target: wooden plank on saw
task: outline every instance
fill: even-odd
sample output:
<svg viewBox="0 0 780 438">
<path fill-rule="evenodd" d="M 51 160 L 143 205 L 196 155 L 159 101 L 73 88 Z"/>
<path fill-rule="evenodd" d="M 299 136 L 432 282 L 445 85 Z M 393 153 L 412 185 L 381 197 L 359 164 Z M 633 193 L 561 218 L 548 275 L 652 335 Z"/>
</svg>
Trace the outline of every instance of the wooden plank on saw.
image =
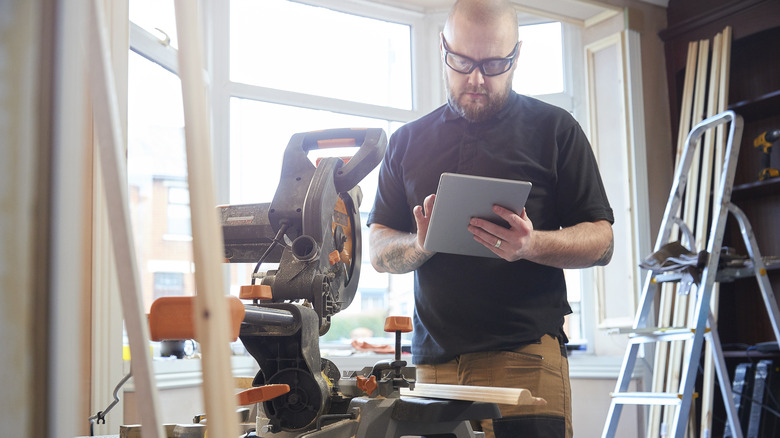
<svg viewBox="0 0 780 438">
<path fill-rule="evenodd" d="M 401 388 L 401 396 L 432 398 L 484 402 L 514 405 L 546 405 L 547 403 L 544 399 L 533 396 L 529 389 L 478 386 L 435 384 L 416 383 L 413 391 L 407 388 Z"/>
</svg>

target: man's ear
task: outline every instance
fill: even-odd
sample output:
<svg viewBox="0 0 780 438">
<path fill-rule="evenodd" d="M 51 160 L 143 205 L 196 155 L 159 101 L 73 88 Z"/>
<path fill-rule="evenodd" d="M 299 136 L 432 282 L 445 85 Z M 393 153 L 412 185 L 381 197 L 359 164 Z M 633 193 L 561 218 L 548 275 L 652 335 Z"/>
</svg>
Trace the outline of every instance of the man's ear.
<svg viewBox="0 0 780 438">
<path fill-rule="evenodd" d="M 522 41 L 518 41 L 518 43 L 514 61 L 510 70 L 513 74 L 516 69 L 517 69 L 519 63 L 518 61 L 519 57 L 519 53 L 522 46 Z"/>
</svg>

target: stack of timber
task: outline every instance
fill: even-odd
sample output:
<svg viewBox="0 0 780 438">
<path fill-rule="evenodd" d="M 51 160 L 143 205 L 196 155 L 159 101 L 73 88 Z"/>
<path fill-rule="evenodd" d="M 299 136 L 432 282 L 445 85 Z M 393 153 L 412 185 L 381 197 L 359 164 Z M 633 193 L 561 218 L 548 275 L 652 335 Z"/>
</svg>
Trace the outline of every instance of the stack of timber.
<svg viewBox="0 0 780 438">
<path fill-rule="evenodd" d="M 692 127 L 706 118 L 724 112 L 727 106 L 730 53 L 732 36 L 730 27 L 726 27 L 711 40 L 690 41 L 688 48 L 677 142 L 675 168 L 679 163 L 687 136 Z M 685 226 L 672 232 L 671 241 L 678 240 L 694 253 L 704 250 L 706 246 L 713 187 L 719 180 L 723 161 L 725 135 L 724 126 L 719 126 L 715 133 L 707 132 L 698 148 L 691 166 L 683 206 L 682 218 Z M 696 284 L 686 293 L 678 283 L 663 283 L 656 322 L 658 326 L 671 327 L 691 327 L 695 324 L 693 313 L 696 296 Z M 674 341 L 656 344 L 651 391 L 672 393 L 678 391 L 680 382 L 686 341 Z M 714 373 L 712 361 L 712 348 L 708 340 L 704 356 L 705 366 L 701 404 L 701 436 L 708 436 L 712 425 L 712 412 L 714 381 Z M 667 430 L 672 421 L 675 407 L 652 405 L 649 412 L 647 436 L 651 438 L 667 436 Z M 717 318 L 718 289 L 716 284 L 711 302 L 712 315 Z M 694 435 L 694 416 L 690 416 L 688 437 Z"/>
</svg>

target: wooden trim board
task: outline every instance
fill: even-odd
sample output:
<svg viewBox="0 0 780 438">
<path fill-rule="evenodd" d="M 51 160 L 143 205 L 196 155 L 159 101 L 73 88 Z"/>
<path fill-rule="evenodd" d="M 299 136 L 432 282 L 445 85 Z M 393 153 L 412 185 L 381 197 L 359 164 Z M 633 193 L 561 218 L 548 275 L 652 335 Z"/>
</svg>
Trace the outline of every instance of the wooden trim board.
<svg viewBox="0 0 780 438">
<path fill-rule="evenodd" d="M 202 351 L 203 387 L 203 397 L 209 421 L 210 436 L 234 437 L 239 435 L 235 412 L 237 407 L 230 364 L 230 335 L 228 311 L 223 289 L 222 257 L 224 248 L 217 215 L 210 141 L 210 121 L 203 70 L 204 60 L 202 50 L 203 40 L 200 29 L 199 3 L 186 0 L 175 0 L 176 24 L 180 42 L 178 56 L 185 121 L 185 138 L 192 224 L 193 248 L 197 294 L 195 298 L 194 314 L 195 330 Z"/>
<path fill-rule="evenodd" d="M 529 389 L 515 388 L 493 387 L 458 385 L 434 384 L 416 383 L 414 389 L 401 388 L 401 396 L 447 399 L 496 403 L 500 404 L 521 405 L 547 405 L 546 400 L 533 396 Z"/>
<path fill-rule="evenodd" d="M 105 185 L 106 203 L 111 232 L 124 319 L 131 351 L 131 366 L 139 397 L 144 402 L 139 404 L 139 413 L 142 421 L 146 426 L 144 437 L 164 437 L 157 407 L 158 400 L 148 345 L 148 327 L 142 301 L 130 219 L 126 185 L 126 166 L 124 161 L 125 151 L 122 139 L 115 83 L 111 65 L 101 0 L 93 0 L 91 8 L 90 47 L 93 62 L 90 69 L 90 90 L 92 95 L 94 124 L 98 139 L 101 170 Z"/>
</svg>

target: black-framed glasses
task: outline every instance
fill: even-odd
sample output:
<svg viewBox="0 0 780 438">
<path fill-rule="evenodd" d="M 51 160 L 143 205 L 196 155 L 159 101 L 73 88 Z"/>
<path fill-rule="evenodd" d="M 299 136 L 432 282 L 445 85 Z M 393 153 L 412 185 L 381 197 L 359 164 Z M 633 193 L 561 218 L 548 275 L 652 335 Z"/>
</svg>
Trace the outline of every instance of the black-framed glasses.
<svg viewBox="0 0 780 438">
<path fill-rule="evenodd" d="M 489 58 L 478 61 L 463 55 L 458 54 L 450 50 L 444 36 L 442 35 L 442 42 L 445 53 L 444 58 L 445 63 L 448 67 L 457 72 L 463 74 L 470 74 L 478 67 L 483 76 L 495 76 L 500 75 L 510 70 L 518 54 L 519 42 L 518 42 L 507 57 L 499 58 Z"/>
</svg>

